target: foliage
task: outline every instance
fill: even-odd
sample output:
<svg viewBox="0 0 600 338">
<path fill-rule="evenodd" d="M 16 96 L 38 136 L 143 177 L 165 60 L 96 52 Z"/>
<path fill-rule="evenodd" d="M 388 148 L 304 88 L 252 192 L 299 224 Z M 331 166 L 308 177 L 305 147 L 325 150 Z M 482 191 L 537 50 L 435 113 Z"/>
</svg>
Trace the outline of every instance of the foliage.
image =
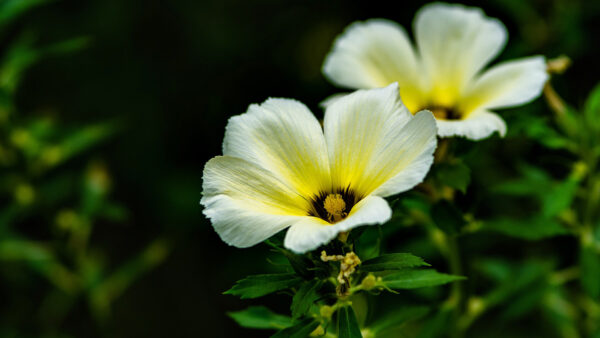
<svg viewBox="0 0 600 338">
<path fill-rule="evenodd" d="M 96 226 L 101 223 L 105 226 L 125 223 L 129 216 L 127 207 L 111 199 L 112 179 L 106 162 L 89 155 L 95 148 L 113 138 L 123 124 L 119 121 L 110 120 L 75 126 L 64 126 L 53 117 L 43 113 L 23 114 L 16 109 L 15 98 L 25 72 L 39 61 L 52 56 L 58 57 L 85 48 L 89 39 L 82 37 L 40 47 L 31 32 L 25 32 L 10 40 L 2 52 L 2 62 L 0 66 L 0 198 L 0 274 L 9 289 L 16 289 L 18 281 L 11 281 L 10 276 L 18 271 L 34 279 L 37 274 L 44 281 L 26 291 L 37 295 L 41 290 L 44 296 L 30 299 L 39 313 L 9 324 L 14 328 L 35 326 L 35 330 L 27 329 L 35 335 L 60 334 L 62 322 L 72 312 L 80 299 L 85 300 L 89 309 L 88 314 L 101 326 L 109 319 L 112 303 L 143 274 L 163 261 L 170 245 L 163 239 L 157 239 L 125 261 L 118 264 L 107 264 L 107 253 L 93 247 L 91 237 Z M 42 0 L 8 0 L 0 2 L 0 34 L 11 28 L 11 24 L 28 11 L 48 1 Z M 34 232 L 27 227 L 35 224 Z"/>
</svg>

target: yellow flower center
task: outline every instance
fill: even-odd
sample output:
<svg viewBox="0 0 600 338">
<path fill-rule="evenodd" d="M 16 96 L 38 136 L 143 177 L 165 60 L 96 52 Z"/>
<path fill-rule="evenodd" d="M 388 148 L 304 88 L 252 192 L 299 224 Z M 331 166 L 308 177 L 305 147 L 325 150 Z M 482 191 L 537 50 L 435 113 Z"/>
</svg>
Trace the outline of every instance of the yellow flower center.
<svg viewBox="0 0 600 338">
<path fill-rule="evenodd" d="M 329 194 L 325 199 L 323 203 L 323 207 L 327 213 L 328 221 L 331 222 L 337 222 L 347 216 L 347 213 L 345 212 L 346 204 L 341 194 Z"/>
<path fill-rule="evenodd" d="M 319 218 L 326 221 L 331 224 L 337 223 L 347 217 L 352 209 L 363 197 L 363 196 L 358 195 L 352 190 L 348 188 L 342 189 L 333 189 L 326 192 L 322 192 L 310 198 L 310 209 L 306 211 L 308 215 Z"/>
</svg>

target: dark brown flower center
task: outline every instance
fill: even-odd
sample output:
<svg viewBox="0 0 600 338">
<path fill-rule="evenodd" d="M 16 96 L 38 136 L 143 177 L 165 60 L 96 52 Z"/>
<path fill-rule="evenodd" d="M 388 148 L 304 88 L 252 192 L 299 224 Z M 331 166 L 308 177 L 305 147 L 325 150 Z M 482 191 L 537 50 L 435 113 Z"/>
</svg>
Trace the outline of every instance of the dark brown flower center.
<svg viewBox="0 0 600 338">
<path fill-rule="evenodd" d="M 431 111 L 434 115 L 436 119 L 441 120 L 460 120 L 462 114 L 458 111 L 452 108 L 450 108 L 442 106 L 428 106 L 430 107 L 425 107 L 422 109 L 426 109 Z"/>
</svg>

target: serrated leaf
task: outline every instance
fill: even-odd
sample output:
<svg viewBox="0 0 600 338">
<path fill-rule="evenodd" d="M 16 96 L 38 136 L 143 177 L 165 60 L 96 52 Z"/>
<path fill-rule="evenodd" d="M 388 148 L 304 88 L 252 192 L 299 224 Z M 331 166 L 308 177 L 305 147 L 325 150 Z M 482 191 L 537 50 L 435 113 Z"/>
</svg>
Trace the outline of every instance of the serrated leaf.
<svg viewBox="0 0 600 338">
<path fill-rule="evenodd" d="M 431 212 L 431 216 L 436 226 L 446 233 L 452 235 L 459 233 L 465 222 L 462 214 L 458 208 L 448 201 L 442 200 L 433 205 Z"/>
<path fill-rule="evenodd" d="M 468 186 L 470 182 L 471 172 L 469 167 L 465 165 L 462 161 L 457 161 L 452 163 L 443 163 L 439 164 L 436 168 L 436 176 L 440 182 L 448 186 L 458 190 L 465 193 Z"/>
<path fill-rule="evenodd" d="M 344 306 L 338 310 L 337 315 L 337 330 L 338 338 L 363 338 L 354 311 L 351 306 Z"/>
<path fill-rule="evenodd" d="M 426 306 L 412 306 L 411 307 L 407 307 L 393 311 L 387 315 L 383 318 L 377 321 L 373 324 L 369 326 L 369 331 L 373 333 L 376 336 L 381 333 L 387 330 L 392 329 L 399 327 L 409 321 L 415 320 L 420 318 L 426 315 L 429 310 Z"/>
<path fill-rule="evenodd" d="M 320 281 L 316 279 L 303 283 L 294 296 L 292 300 L 291 309 L 293 319 L 294 318 L 298 318 L 307 313 L 314 302 L 320 298 L 318 291 L 321 285 Z"/>
<path fill-rule="evenodd" d="M 312 332 L 319 326 L 319 322 L 312 318 L 307 318 L 292 326 L 280 331 L 270 337 L 273 338 L 305 338 L 309 336 L 311 332 Z"/>
<path fill-rule="evenodd" d="M 408 270 L 403 270 L 387 275 L 383 277 L 383 284 L 391 289 L 411 289 L 435 286 L 446 284 L 454 281 L 466 279 L 464 277 L 440 273 L 432 269 L 412 269 Z"/>
<path fill-rule="evenodd" d="M 240 296 L 241 299 L 247 299 L 256 298 L 278 291 L 293 287 L 303 280 L 296 273 L 284 273 L 282 274 L 265 274 L 249 276 L 241 280 L 237 281 L 235 285 L 230 289 L 224 292 L 224 294 L 228 294 L 236 296 Z"/>
<path fill-rule="evenodd" d="M 498 232 L 510 236 L 523 239 L 532 240 L 538 240 L 544 238 L 568 234 L 569 232 L 558 222 L 554 219 L 550 218 L 536 217 L 528 219 L 511 219 L 505 218 L 492 220 L 484 222 L 481 229 Z"/>
<path fill-rule="evenodd" d="M 397 270 L 407 268 L 426 266 L 431 266 L 421 258 L 408 253 L 393 253 L 391 254 L 387 254 L 371 259 L 365 261 L 361 263 L 360 268 L 361 271 L 370 272 L 390 270 Z"/>
<path fill-rule="evenodd" d="M 277 314 L 263 306 L 253 306 L 244 310 L 235 312 L 226 313 L 241 326 L 246 328 L 263 329 L 273 329 L 280 330 L 292 326 L 292 319 L 288 316 Z"/>
</svg>

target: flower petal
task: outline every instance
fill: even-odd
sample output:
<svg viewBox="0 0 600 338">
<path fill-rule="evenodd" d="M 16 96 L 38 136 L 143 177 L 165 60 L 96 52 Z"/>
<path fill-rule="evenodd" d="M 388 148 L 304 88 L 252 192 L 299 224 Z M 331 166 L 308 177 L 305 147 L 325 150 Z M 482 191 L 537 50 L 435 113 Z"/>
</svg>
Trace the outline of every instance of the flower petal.
<svg viewBox="0 0 600 338">
<path fill-rule="evenodd" d="M 377 88 L 384 87 L 394 82 L 398 82 L 401 96 L 409 108 L 416 108 L 423 104 L 422 83 L 423 78 L 419 74 L 418 62 L 413 48 L 403 28 L 394 22 L 381 19 L 374 19 L 363 22 L 356 22 L 349 26 L 337 39 L 332 50 L 327 56 L 323 66 L 323 74 L 334 83 L 343 87 L 359 89 Z"/>
<path fill-rule="evenodd" d="M 247 247 L 257 244 L 296 222 L 307 214 L 308 202 L 267 171 L 243 159 L 227 156 L 219 156 L 208 161 L 204 169 L 203 178 L 203 196 L 200 203 L 205 207 L 203 211 L 206 216 L 211 219 L 214 229 L 226 243 L 239 247 Z"/>
<path fill-rule="evenodd" d="M 474 140 L 479 140 L 487 137 L 497 131 L 502 136 L 504 136 L 506 132 L 506 123 L 497 114 L 485 111 L 478 111 L 470 114 L 463 120 L 437 120 L 438 134 L 440 137 L 461 136 Z"/>
<path fill-rule="evenodd" d="M 284 242 L 285 247 L 297 253 L 303 253 L 317 248 L 322 245 L 327 243 L 333 239 L 341 232 L 349 231 L 353 228 L 364 225 L 383 224 L 391 218 L 392 211 L 388 204 L 383 198 L 376 196 L 368 196 L 355 205 L 348 216 L 342 221 L 332 225 L 316 217 L 306 217 L 292 226 L 287 232 Z"/>
<path fill-rule="evenodd" d="M 227 126 L 223 147 L 223 154 L 245 159 L 250 162 L 267 170 L 279 180 L 285 182 L 301 195 L 308 197 L 317 194 L 321 191 L 328 191 L 331 187 L 327 152 L 323 132 L 319 123 L 306 106 L 299 102 L 288 99 L 270 99 L 259 105 L 251 105 L 246 113 L 241 115 L 232 117 Z"/>
<path fill-rule="evenodd" d="M 327 108 L 324 123 L 325 135 L 329 152 L 333 184 L 335 188 L 350 188 L 359 196 L 367 196 L 375 191 L 382 196 L 388 196 L 411 188 L 422 180 L 429 168 L 436 143 L 436 131 L 435 120 L 430 112 L 422 113 L 413 116 L 403 105 L 397 93 L 397 83 L 384 88 L 358 91 L 339 99 Z"/>
<path fill-rule="evenodd" d="M 479 108 L 483 108 L 488 109 L 509 107 L 523 104 L 532 100 L 541 94 L 543 87 L 548 78 L 545 60 L 543 56 L 535 56 L 502 63 L 495 66 L 488 70 L 476 79 L 466 92 L 462 101 L 459 109 L 468 113 Z"/>
<path fill-rule="evenodd" d="M 400 130 L 394 131 L 396 135 L 390 135 L 391 140 L 389 146 L 381 150 L 378 157 L 374 159 L 367 171 L 370 175 L 381 178 L 390 177 L 375 190 L 373 194 L 386 197 L 407 191 L 423 181 L 433 162 L 433 154 L 437 145 L 437 130 L 435 118 L 430 111 L 420 111 Z"/>
<path fill-rule="evenodd" d="M 422 62 L 431 84 L 431 99 L 435 101 L 429 104 L 444 106 L 453 106 L 470 79 L 501 51 L 507 40 L 507 31 L 503 24 L 495 19 L 489 18 L 478 8 L 471 8 L 456 4 L 449 4 L 436 3 L 425 6 L 417 13 L 414 24 L 415 35 Z"/>
</svg>

